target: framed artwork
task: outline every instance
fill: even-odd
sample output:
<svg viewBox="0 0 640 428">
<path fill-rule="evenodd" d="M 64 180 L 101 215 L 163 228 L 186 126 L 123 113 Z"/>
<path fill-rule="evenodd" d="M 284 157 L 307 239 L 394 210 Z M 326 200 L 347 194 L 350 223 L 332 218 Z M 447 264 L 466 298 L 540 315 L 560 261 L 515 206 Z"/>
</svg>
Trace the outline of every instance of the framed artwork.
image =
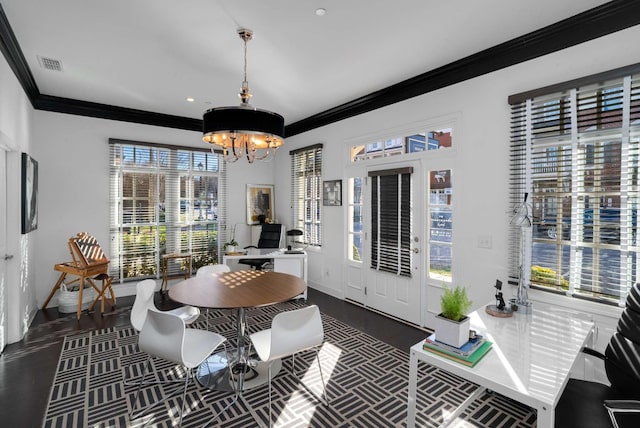
<svg viewBox="0 0 640 428">
<path fill-rule="evenodd" d="M 323 181 L 323 206 L 342 206 L 342 180 L 332 180 L 328 181 Z"/>
<path fill-rule="evenodd" d="M 22 234 L 26 234 L 37 229 L 38 217 L 37 197 L 38 189 L 38 162 L 27 154 L 22 153 L 21 202 L 22 213 L 21 230 Z"/>
<path fill-rule="evenodd" d="M 247 189 L 246 193 L 247 197 L 247 224 L 251 225 L 264 223 L 265 222 L 272 222 L 275 216 L 274 209 L 274 185 L 263 185 L 247 184 Z"/>
</svg>

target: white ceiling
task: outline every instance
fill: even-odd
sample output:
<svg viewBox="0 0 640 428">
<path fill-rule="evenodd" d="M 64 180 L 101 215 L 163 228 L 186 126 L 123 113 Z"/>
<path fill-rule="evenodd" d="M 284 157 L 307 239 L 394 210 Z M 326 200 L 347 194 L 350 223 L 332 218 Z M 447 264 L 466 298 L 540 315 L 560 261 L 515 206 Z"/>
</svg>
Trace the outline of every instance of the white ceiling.
<svg viewBox="0 0 640 428">
<path fill-rule="evenodd" d="M 602 4 L 605 0 L 544 0 L 530 1 L 498 0 L 140 0 L 0 0 L 41 94 L 43 94 L 199 119 L 209 107 L 239 104 L 238 94 L 243 75 L 243 44 L 235 31 L 241 27 L 252 29 L 256 35 L 248 44 L 248 81 L 253 95 L 252 106 L 281 113 L 289 124 L 551 24 Z M 45 70 L 39 65 L 38 56 L 61 60 L 63 72 Z M 315 15 L 316 8 L 326 8 L 325 16 Z M 185 97 L 194 97 L 196 102 L 188 103 Z"/>
</svg>

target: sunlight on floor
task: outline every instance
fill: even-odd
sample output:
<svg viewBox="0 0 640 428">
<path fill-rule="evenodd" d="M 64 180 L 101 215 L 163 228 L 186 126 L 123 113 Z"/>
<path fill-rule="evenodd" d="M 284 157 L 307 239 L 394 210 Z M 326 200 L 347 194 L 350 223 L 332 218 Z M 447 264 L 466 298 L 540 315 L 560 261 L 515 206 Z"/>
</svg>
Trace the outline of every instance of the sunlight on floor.
<svg viewBox="0 0 640 428">
<path fill-rule="evenodd" d="M 322 346 L 319 352 L 319 357 L 322 367 L 322 378 L 326 388 L 329 383 L 342 352 L 338 347 L 326 341 Z M 318 360 L 314 357 L 313 361 L 300 380 L 318 397 L 311 397 L 305 398 L 311 403 L 313 400 L 318 405 L 325 405 L 322 401 L 318 403 L 314 400 L 322 399 L 323 390 L 322 385 L 318 385 L 318 388 L 312 388 L 314 380 L 320 380 L 320 373 L 318 365 Z M 299 400 L 301 396 L 306 396 L 305 392 L 300 391 L 296 391 L 285 405 L 285 407 L 291 402 L 295 402 Z M 327 400 L 330 391 L 327 388 Z M 274 426 L 277 426 L 279 420 L 276 420 Z M 309 419 L 312 419 L 313 414 L 309 414 Z M 314 409 L 318 407 L 316 405 Z"/>
</svg>

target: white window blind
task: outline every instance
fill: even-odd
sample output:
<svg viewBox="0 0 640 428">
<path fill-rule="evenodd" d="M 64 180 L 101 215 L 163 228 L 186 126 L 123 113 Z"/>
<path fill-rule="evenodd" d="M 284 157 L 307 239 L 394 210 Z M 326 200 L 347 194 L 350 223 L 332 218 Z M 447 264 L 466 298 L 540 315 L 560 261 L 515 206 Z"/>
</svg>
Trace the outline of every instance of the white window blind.
<svg viewBox="0 0 640 428">
<path fill-rule="evenodd" d="M 303 231 L 303 235 L 295 238 L 298 243 L 314 246 L 322 246 L 322 144 L 317 144 L 312 146 L 290 151 L 291 159 L 291 199 L 293 215 L 293 227 Z"/>
<path fill-rule="evenodd" d="M 174 253 L 191 253 L 193 268 L 218 261 L 219 247 L 219 224 L 226 225 L 226 216 L 224 208 L 225 184 L 224 163 L 219 155 L 206 150 L 111 139 L 110 144 L 110 193 L 111 275 L 120 280 L 160 276 L 162 255 Z M 178 259 L 169 264 L 169 274 L 174 275 L 185 267 L 184 260 Z"/>
<path fill-rule="evenodd" d="M 578 85 L 547 93 L 540 93 L 512 102 L 511 124 L 511 203 L 515 206 L 529 195 L 532 226 L 524 236 L 526 249 L 524 277 L 533 286 L 565 293 L 572 296 L 620 304 L 624 304 L 628 290 L 636 281 L 638 266 L 637 222 L 640 131 L 640 75 L 612 71 L 603 76 L 581 79 Z M 512 227 L 511 276 L 517 279 L 520 231 Z"/>
<path fill-rule="evenodd" d="M 390 272 L 400 276 L 411 277 L 411 178 L 412 168 L 377 171 L 370 171 L 368 175 L 371 181 L 371 268 L 380 271 Z"/>
</svg>

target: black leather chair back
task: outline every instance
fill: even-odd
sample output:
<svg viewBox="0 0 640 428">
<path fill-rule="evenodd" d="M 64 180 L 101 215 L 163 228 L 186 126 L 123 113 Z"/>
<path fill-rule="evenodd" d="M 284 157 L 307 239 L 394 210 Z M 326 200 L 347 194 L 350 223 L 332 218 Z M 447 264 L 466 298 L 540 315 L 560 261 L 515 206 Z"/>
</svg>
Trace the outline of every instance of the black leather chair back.
<svg viewBox="0 0 640 428">
<path fill-rule="evenodd" d="M 640 285 L 635 284 L 627 297 L 626 306 L 618 323 L 617 330 L 612 337 L 605 351 L 605 367 L 607 375 L 612 387 L 620 391 L 635 394 L 640 390 Z"/>
<path fill-rule="evenodd" d="M 280 244 L 282 229 L 282 224 L 276 224 L 264 223 L 262 227 L 257 247 L 260 248 L 279 248 Z"/>
</svg>

